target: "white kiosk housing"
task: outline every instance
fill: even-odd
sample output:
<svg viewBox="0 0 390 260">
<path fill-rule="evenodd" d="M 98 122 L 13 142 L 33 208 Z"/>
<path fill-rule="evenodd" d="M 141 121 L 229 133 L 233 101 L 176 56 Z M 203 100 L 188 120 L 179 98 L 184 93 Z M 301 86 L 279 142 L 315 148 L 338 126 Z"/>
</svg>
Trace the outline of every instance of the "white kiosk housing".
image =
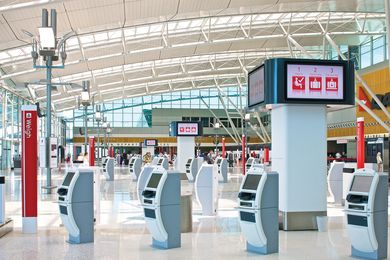
<svg viewBox="0 0 390 260">
<path fill-rule="evenodd" d="M 218 157 L 215 162 L 214 164 L 216 164 L 218 168 L 218 181 L 221 182 L 227 183 L 228 181 L 228 165 L 227 160 L 226 158 Z"/>
<path fill-rule="evenodd" d="M 196 158 L 192 157 L 188 159 L 186 165 L 186 174 L 188 181 L 193 182 L 195 181 L 197 174 L 200 168 L 203 163 L 203 159 L 202 157 L 198 157 Z"/>
<path fill-rule="evenodd" d="M 78 169 L 74 171 L 68 171 L 64 180 L 57 192 L 59 196 L 58 199 L 61 219 L 65 227 L 69 233 L 69 238 L 68 242 L 76 244 L 94 242 L 94 201 L 93 182 L 94 172 L 89 169 Z"/>
<path fill-rule="evenodd" d="M 114 158 L 109 157 L 105 157 L 107 158 L 104 158 L 102 166 L 103 168 L 103 173 L 107 180 L 110 181 L 114 181 Z"/>
<path fill-rule="evenodd" d="M 208 216 L 215 215 L 217 210 L 218 204 L 218 168 L 217 164 L 210 165 L 206 164 L 203 164 L 198 173 L 196 180 L 195 179 L 196 198 L 198 202 L 201 206 L 203 215 Z"/>
<path fill-rule="evenodd" d="M 157 166 L 153 165 L 145 165 L 142 169 L 138 178 L 137 183 L 137 194 L 139 202 L 142 203 L 142 193 L 146 186 L 148 180 L 150 176 L 153 171 Z"/>
<path fill-rule="evenodd" d="M 129 172 L 133 180 L 133 181 L 137 181 L 138 178 L 140 174 L 141 170 L 142 162 L 141 158 L 137 157 L 138 156 L 134 156 L 130 159 L 129 164 Z"/>
<path fill-rule="evenodd" d="M 335 161 L 331 163 L 328 173 L 327 182 L 328 180 L 328 190 L 330 194 L 334 200 L 335 203 L 340 204 L 342 203 L 343 193 L 343 174 L 344 162 L 337 162 Z"/>
<path fill-rule="evenodd" d="M 370 169 L 360 169 L 355 172 L 346 200 L 346 210 L 348 234 L 352 245 L 352 256 L 355 257 L 373 259 L 380 259 L 387 258 L 388 234 L 388 174 L 378 173 Z"/>
<path fill-rule="evenodd" d="M 181 247 L 181 195 L 180 172 L 167 172 L 163 167 L 156 167 L 153 171 L 148 180 L 145 188 L 142 193 L 142 205 L 144 209 L 144 215 L 147 227 L 153 237 L 152 246 L 165 249 Z"/>
<path fill-rule="evenodd" d="M 166 170 L 170 169 L 169 168 L 169 163 L 168 158 L 164 157 L 158 157 L 157 164 L 155 165 L 162 167 Z"/>
<path fill-rule="evenodd" d="M 247 250 L 250 251 L 262 254 L 269 254 L 278 252 L 279 226 L 278 213 L 279 215 L 278 202 L 278 184 L 279 186 L 278 175 L 276 172 L 264 172 L 260 166 L 249 170 L 243 179 L 238 196 L 240 224 L 241 229 L 247 240 Z"/>
<path fill-rule="evenodd" d="M 251 169 L 252 166 L 260 163 L 259 159 L 257 158 L 250 157 L 246 162 L 245 167 L 246 165 L 246 171 L 250 171 L 248 170 Z"/>
<path fill-rule="evenodd" d="M 7 219 L 5 216 L 5 176 L 0 176 L 0 237 L 4 236 L 5 235 L 13 230 L 13 222 L 11 219 Z"/>
</svg>

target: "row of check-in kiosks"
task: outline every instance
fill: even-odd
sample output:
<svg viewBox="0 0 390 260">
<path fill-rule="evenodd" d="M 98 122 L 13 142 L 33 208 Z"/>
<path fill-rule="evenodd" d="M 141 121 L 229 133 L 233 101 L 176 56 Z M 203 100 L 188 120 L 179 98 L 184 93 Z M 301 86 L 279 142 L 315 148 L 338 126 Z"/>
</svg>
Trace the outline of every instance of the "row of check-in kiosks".
<svg viewBox="0 0 390 260">
<path fill-rule="evenodd" d="M 347 229 L 352 246 L 352 256 L 373 259 L 387 258 L 388 202 L 388 175 L 365 169 L 355 171 L 351 182 L 346 200 Z M 242 181 L 238 195 L 238 208 L 241 230 L 246 239 L 247 251 L 263 254 L 269 254 L 278 252 L 279 246 L 279 180 L 277 172 L 268 172 L 260 165 L 255 165 L 247 171 Z M 176 248 L 181 246 L 181 177 L 178 171 L 167 171 L 163 166 L 145 166 L 143 170 L 149 169 L 139 175 L 137 185 L 138 193 L 147 227 L 152 235 L 152 246 L 159 248 Z M 64 225 L 68 229 L 70 243 L 80 243 L 93 242 L 93 227 L 94 223 L 93 202 L 93 171 L 86 169 L 81 169 L 74 171 L 69 171 L 58 191 L 61 217 Z M 202 164 L 195 180 L 196 197 L 201 206 L 204 215 L 213 215 L 217 212 L 218 194 L 218 165 Z"/>
</svg>

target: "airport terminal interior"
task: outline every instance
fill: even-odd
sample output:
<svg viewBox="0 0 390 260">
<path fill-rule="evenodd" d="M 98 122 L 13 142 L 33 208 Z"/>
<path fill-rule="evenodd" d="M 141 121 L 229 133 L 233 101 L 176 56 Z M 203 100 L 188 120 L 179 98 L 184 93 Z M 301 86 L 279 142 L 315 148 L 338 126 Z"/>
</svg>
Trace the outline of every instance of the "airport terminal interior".
<svg viewBox="0 0 390 260">
<path fill-rule="evenodd" d="M 0 259 L 283 259 L 386 259 L 389 255 L 389 211 L 390 63 L 389 56 L 390 0 L 84 0 L 2 0 L 0 4 L 0 216 Z"/>
</svg>

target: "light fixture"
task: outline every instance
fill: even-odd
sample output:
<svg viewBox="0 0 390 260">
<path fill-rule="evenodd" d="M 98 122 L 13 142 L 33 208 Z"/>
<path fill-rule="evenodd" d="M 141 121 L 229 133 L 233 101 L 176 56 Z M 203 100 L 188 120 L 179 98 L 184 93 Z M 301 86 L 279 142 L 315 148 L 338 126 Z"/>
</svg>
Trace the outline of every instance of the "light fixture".
<svg viewBox="0 0 390 260">
<path fill-rule="evenodd" d="M 248 113 L 244 115 L 246 116 L 244 118 L 246 122 L 249 122 L 250 120 L 251 115 Z"/>
<path fill-rule="evenodd" d="M 100 122 L 102 118 L 101 112 L 95 112 L 95 120 L 98 122 Z"/>
<path fill-rule="evenodd" d="M 53 28 L 51 27 L 42 27 L 38 28 L 40 43 L 41 47 L 45 49 L 54 49 L 56 46 L 56 42 Z"/>
<path fill-rule="evenodd" d="M 220 127 L 220 123 L 218 122 L 217 121 L 214 125 L 215 130 L 216 129 L 219 129 Z"/>
</svg>

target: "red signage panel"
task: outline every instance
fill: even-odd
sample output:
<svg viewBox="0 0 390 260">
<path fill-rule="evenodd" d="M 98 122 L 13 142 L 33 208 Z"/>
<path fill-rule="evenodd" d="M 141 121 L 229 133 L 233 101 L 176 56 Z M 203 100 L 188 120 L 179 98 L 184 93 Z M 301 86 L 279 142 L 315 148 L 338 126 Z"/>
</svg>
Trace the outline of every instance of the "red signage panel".
<svg viewBox="0 0 390 260">
<path fill-rule="evenodd" d="M 22 173 L 21 177 L 22 181 L 22 215 L 24 218 L 37 217 L 37 176 L 38 172 L 37 157 L 37 110 L 36 106 L 32 105 L 27 105 L 22 107 L 22 154 L 21 158 L 22 162 L 21 169 Z"/>
</svg>

